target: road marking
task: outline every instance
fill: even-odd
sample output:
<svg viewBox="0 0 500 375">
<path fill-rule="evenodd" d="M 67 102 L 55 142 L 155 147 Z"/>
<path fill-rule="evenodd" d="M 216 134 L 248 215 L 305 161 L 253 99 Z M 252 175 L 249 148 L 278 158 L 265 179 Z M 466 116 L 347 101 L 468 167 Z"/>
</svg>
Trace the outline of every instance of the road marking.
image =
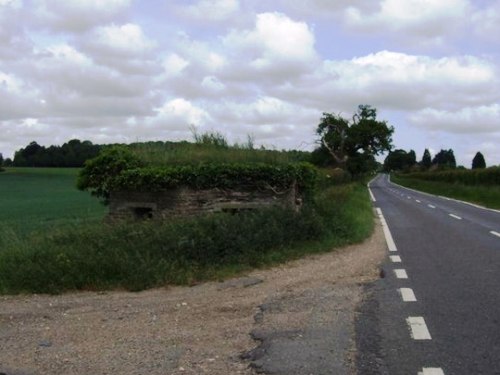
<svg viewBox="0 0 500 375">
<path fill-rule="evenodd" d="M 390 256 L 391 261 L 394 263 L 401 263 L 402 261 L 400 256 L 396 255 L 392 256 Z"/>
<path fill-rule="evenodd" d="M 420 200 L 416 200 L 417 203 L 421 203 L 421 201 Z"/>
<path fill-rule="evenodd" d="M 489 232 L 495 236 L 500 237 L 500 233 L 499 233 L 495 231 L 493 231 Z"/>
<path fill-rule="evenodd" d="M 444 371 L 440 368 L 423 368 L 422 372 L 419 372 L 418 375 L 445 375 Z"/>
<path fill-rule="evenodd" d="M 462 220 L 463 219 L 459 216 L 452 214 L 450 214 L 448 215 L 458 220 Z"/>
<path fill-rule="evenodd" d="M 376 202 L 376 200 L 369 186 L 368 185 L 368 189 L 372 202 Z"/>
<path fill-rule="evenodd" d="M 403 301 L 406 302 L 416 302 L 417 300 L 413 291 L 411 288 L 401 288 L 397 290 L 400 292 Z"/>
<path fill-rule="evenodd" d="M 428 203 L 428 207 L 432 208 L 433 209 L 437 208 L 436 207 L 436 206 L 429 204 Z"/>
<path fill-rule="evenodd" d="M 395 269 L 394 272 L 397 278 L 400 279 L 408 279 L 408 276 L 405 269 Z"/>
<path fill-rule="evenodd" d="M 411 196 L 407 196 L 407 199 L 411 199 Z"/>
<path fill-rule="evenodd" d="M 377 212 L 378 212 L 383 229 L 384 234 L 389 251 L 393 252 L 397 251 L 397 247 L 396 246 L 389 228 L 381 209 L 377 207 Z"/>
<path fill-rule="evenodd" d="M 430 340 L 432 339 L 425 322 L 423 317 L 408 317 L 406 320 L 410 328 L 410 332 L 411 336 L 414 340 Z"/>
</svg>

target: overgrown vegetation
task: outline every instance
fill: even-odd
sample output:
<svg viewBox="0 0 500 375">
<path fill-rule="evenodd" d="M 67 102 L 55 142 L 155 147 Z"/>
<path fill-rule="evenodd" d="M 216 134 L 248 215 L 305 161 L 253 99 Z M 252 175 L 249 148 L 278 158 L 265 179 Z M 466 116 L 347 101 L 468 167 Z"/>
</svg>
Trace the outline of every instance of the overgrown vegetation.
<svg viewBox="0 0 500 375">
<path fill-rule="evenodd" d="M 0 293 L 43 292 L 55 293 L 67 290 L 123 288 L 135 290 L 166 284 L 192 284 L 203 280 L 218 279 L 255 267 L 267 266 L 306 254 L 330 250 L 334 246 L 342 245 L 362 240 L 371 233 L 373 222 L 372 211 L 365 186 L 359 183 L 329 187 L 317 195 L 315 200 L 308 202 L 300 213 L 281 208 L 242 213 L 237 215 L 221 214 L 180 221 L 130 223 L 126 222 L 112 226 L 90 223 L 46 231 L 22 237 L 11 231 L 4 231 L 0 236 Z"/>
<path fill-rule="evenodd" d="M 407 187 L 433 194 L 444 196 L 478 204 L 491 208 L 500 209 L 500 167 L 495 168 L 468 170 L 459 170 L 435 172 L 403 174 L 392 175 L 392 180 L 397 183 Z"/>
<path fill-rule="evenodd" d="M 199 189 L 224 188 L 232 188 L 239 186 L 270 187 L 274 189 L 288 188 L 295 182 L 304 191 L 313 190 L 316 179 L 316 170 L 312 165 L 305 163 L 269 163 L 255 162 L 260 159 L 255 157 L 245 163 L 236 163 L 232 161 L 231 152 L 227 154 L 225 160 L 231 160 L 231 164 L 214 162 L 208 163 L 203 159 L 196 164 L 192 163 L 197 159 L 191 158 L 191 164 L 181 165 L 173 165 L 169 162 L 159 166 L 158 160 L 150 165 L 139 155 L 134 150 L 124 146 L 116 146 L 102 150 L 98 157 L 87 161 L 78 181 L 78 188 L 82 190 L 89 190 L 92 194 L 105 199 L 109 197 L 110 191 L 117 190 L 140 190 L 155 191 L 182 186 L 187 186 Z M 261 151 L 251 151 L 251 155 L 257 155 Z M 165 151 L 161 155 L 168 157 L 169 152 Z M 215 146 L 216 150 L 224 146 Z"/>
</svg>

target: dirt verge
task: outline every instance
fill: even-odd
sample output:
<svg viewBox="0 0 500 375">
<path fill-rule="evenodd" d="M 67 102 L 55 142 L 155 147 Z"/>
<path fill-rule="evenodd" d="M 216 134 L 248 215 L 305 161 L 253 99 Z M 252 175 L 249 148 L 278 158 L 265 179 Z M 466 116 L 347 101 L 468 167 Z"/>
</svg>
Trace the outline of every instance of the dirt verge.
<svg viewBox="0 0 500 375">
<path fill-rule="evenodd" d="M 254 271 L 245 277 L 221 283 L 212 282 L 192 287 L 173 287 L 150 290 L 138 293 L 119 292 L 75 293 L 53 296 L 41 295 L 0 297 L 0 372 L 9 375 L 62 374 L 66 375 L 79 374 L 251 374 L 274 371 L 290 374 L 313 370 L 318 374 L 323 372 L 310 366 L 318 357 L 333 360 L 337 374 L 349 373 L 353 354 L 353 324 L 356 305 L 362 297 L 361 285 L 378 278 L 378 265 L 385 255 L 385 243 L 378 223 L 373 236 L 362 244 L 350 246 L 327 254 L 312 256 L 271 269 Z M 318 342 L 320 331 L 325 333 Z M 302 349 L 306 346 L 311 349 L 307 352 Z M 282 363 L 274 362 L 277 357 Z"/>
</svg>

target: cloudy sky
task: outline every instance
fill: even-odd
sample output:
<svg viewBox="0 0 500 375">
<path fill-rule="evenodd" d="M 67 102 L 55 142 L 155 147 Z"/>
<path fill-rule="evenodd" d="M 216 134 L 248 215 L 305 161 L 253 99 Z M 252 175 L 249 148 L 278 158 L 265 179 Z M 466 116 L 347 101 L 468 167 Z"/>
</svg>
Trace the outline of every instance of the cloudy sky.
<svg viewBox="0 0 500 375">
<path fill-rule="evenodd" d="M 379 116 L 395 127 L 394 141 L 397 148 L 414 149 L 419 160 L 426 146 L 433 153 L 453 147 L 458 163 L 469 167 L 475 152 L 482 151 L 489 166 L 500 162 L 500 1 L 474 0 L 202 0 L 188 1 L 166 0 L 0 0 L 0 151 L 7 157 L 33 140 L 43 145 L 61 144 L 73 138 L 88 139 L 96 143 L 191 139 L 190 125 L 202 131 L 215 130 L 225 133 L 231 142 L 246 140 L 249 133 L 256 143 L 278 148 L 312 149 L 315 141 L 314 131 L 322 112 L 336 112 L 350 117 L 360 103 L 377 107 Z"/>
</svg>

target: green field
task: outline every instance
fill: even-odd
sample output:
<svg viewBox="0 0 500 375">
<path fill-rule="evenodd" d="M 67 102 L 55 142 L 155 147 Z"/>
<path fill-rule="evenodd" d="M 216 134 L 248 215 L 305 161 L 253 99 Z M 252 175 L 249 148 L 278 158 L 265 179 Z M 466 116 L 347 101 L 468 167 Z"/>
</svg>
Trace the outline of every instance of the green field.
<svg viewBox="0 0 500 375">
<path fill-rule="evenodd" d="M 76 180 L 78 169 L 46 168 L 7 168 L 5 172 L 0 173 L 0 228 L 8 228 L 13 229 L 18 233 L 26 234 L 33 231 L 46 229 L 50 227 L 87 221 L 101 220 L 107 209 L 88 193 L 77 190 L 76 185 Z"/>
</svg>

